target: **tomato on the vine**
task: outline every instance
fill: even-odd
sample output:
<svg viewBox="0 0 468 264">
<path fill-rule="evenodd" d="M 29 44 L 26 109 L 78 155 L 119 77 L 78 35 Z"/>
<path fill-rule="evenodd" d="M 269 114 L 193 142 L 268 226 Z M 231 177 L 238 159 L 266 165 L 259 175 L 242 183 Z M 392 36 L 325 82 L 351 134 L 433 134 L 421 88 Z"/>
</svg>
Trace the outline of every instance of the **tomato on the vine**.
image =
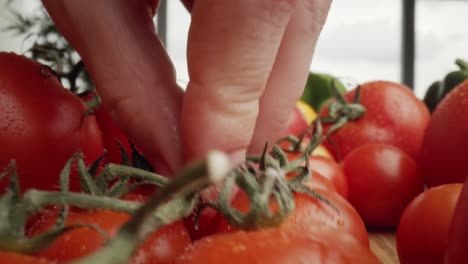
<svg viewBox="0 0 468 264">
<path fill-rule="evenodd" d="M 370 250 L 355 240 L 351 235 L 338 232 L 331 227 L 296 227 L 289 230 L 281 228 L 269 228 L 250 232 L 238 231 L 210 236 L 197 241 L 186 249 L 182 255 L 176 260 L 175 264 L 206 264 L 263 263 L 275 264 L 292 263 L 332 263 L 336 264 L 355 263 L 362 263 L 371 264 L 380 262 Z"/>
<path fill-rule="evenodd" d="M 444 263 L 444 257 L 449 238 L 449 231 L 456 205 L 462 189 L 463 184 L 447 184 L 442 186 L 433 187 L 416 197 L 406 208 L 400 220 L 396 235 L 397 248 L 400 261 L 404 264 L 435 263 Z"/>
<path fill-rule="evenodd" d="M 463 183 L 468 175 L 468 164 L 467 160 L 468 152 L 468 115 L 468 102 L 467 98 L 468 90 L 468 79 L 455 88 L 442 100 L 433 113 L 425 134 L 422 146 L 422 153 L 421 164 L 425 183 L 429 186 L 435 186 L 448 183 Z"/>
<path fill-rule="evenodd" d="M 349 200 L 359 213 L 367 225 L 375 227 L 392 227 L 396 226 L 404 209 L 411 201 L 415 197 L 424 190 L 424 188 L 419 168 L 416 162 L 406 153 L 394 146 L 385 144 L 377 144 L 367 144 L 357 148 L 350 152 L 343 161 L 343 168 L 348 181 L 349 191 Z"/>
<path fill-rule="evenodd" d="M 94 117 L 88 116 L 83 119 L 85 106 L 80 99 L 64 88 L 50 69 L 25 57 L 10 53 L 0 53 L 0 144 L 3 148 L 0 152 L 0 167 L 4 169 L 11 159 L 15 159 L 18 170 L 18 174 L 22 191 L 32 188 L 45 189 L 57 189 L 59 185 L 59 175 L 65 163 L 77 151 L 82 151 L 86 163 L 89 164 L 100 156 L 104 152 L 100 132 Z M 73 190 L 79 189 L 79 181 L 77 177 L 72 177 L 70 185 Z M 2 191 L 6 185 L 6 179 L 0 185 Z"/>
<path fill-rule="evenodd" d="M 346 177 L 341 166 L 331 158 L 321 155 L 316 155 L 312 154 L 309 158 L 310 169 L 326 179 L 333 185 L 335 190 L 342 196 L 346 199 L 348 199 L 348 185 Z M 287 155 L 290 161 L 295 159 L 302 155 L 301 153 L 289 152 Z"/>
<path fill-rule="evenodd" d="M 294 193 L 295 201 L 295 209 L 281 225 L 279 228 L 287 229 L 300 226 L 306 227 L 317 226 L 330 227 L 336 230 L 336 232 L 351 234 L 358 241 L 363 245 L 368 246 L 369 242 L 367 232 L 364 224 L 357 211 L 341 196 L 332 190 L 324 189 L 312 189 L 329 201 L 333 207 L 317 199 L 304 194 L 298 193 Z M 219 213 L 212 223 L 212 233 L 222 233 L 232 231 L 236 229 Z M 242 212 L 247 212 L 250 206 L 250 202 L 246 194 L 240 190 L 232 202 L 232 207 Z M 276 210 L 276 204 L 272 204 L 272 210 Z"/>
<path fill-rule="evenodd" d="M 163 227 L 151 235 L 137 251 L 132 258 L 132 264 L 165 263 L 170 264 L 191 242 L 190 238 L 182 222 L 177 221 Z M 61 236 L 48 248 L 37 255 L 48 259 L 62 262 L 77 259 L 87 255 L 101 248 L 105 241 L 105 237 L 94 229 L 85 227 L 81 227 L 68 232 Z M 67 218 L 66 225 L 79 224 L 88 224 L 96 226 L 107 233 L 111 238 L 115 236 L 120 227 L 127 222 L 130 218 L 129 214 L 115 212 L 106 210 L 84 210 L 73 208 L 69 213 Z M 41 217 L 31 224 L 27 232 L 28 237 L 40 234 L 53 227 L 57 220 L 58 208 L 53 208 L 46 212 L 42 213 Z"/>
<path fill-rule="evenodd" d="M 394 145 L 411 155 L 415 160 L 419 160 L 421 146 L 425 130 L 430 119 L 430 114 L 428 109 L 422 101 L 418 99 L 412 91 L 407 87 L 401 84 L 385 81 L 375 81 L 362 84 L 359 103 L 365 107 L 365 112 L 360 118 L 348 122 L 343 126 L 330 135 L 331 142 L 327 140 L 324 144 L 334 155 L 336 159 L 340 161 L 352 150 L 357 147 L 367 143 L 382 143 Z M 344 94 L 345 99 L 349 102 L 353 101 L 356 95 L 356 88 Z M 320 110 L 320 117 L 327 117 L 330 103 Z M 331 128 L 332 124 L 324 124 L 324 130 L 327 131 Z"/>
</svg>

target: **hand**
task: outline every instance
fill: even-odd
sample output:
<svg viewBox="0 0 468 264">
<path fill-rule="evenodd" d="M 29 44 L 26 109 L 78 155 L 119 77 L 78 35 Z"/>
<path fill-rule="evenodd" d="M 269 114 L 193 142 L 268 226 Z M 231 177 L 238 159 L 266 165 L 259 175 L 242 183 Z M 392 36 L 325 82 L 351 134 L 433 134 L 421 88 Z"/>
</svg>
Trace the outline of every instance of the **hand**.
<svg viewBox="0 0 468 264">
<path fill-rule="evenodd" d="M 157 1 L 147 0 L 102 0 L 98 1 L 54 0 L 43 0 L 44 5 L 59 29 L 80 54 L 91 75 L 104 104 L 120 127 L 142 150 L 159 171 L 171 173 L 187 161 L 202 158 L 210 149 L 219 149 L 230 153 L 234 162 L 241 161 L 248 151 L 252 153 L 261 151 L 266 141 L 273 142 L 283 135 L 288 118 L 302 92 L 318 37 L 327 15 L 332 0 L 209 0 L 183 1 L 191 12 L 192 19 L 188 40 L 187 55 L 190 80 L 185 93 L 177 86 L 174 69 L 164 48 L 154 31 L 152 18 Z"/>
</svg>

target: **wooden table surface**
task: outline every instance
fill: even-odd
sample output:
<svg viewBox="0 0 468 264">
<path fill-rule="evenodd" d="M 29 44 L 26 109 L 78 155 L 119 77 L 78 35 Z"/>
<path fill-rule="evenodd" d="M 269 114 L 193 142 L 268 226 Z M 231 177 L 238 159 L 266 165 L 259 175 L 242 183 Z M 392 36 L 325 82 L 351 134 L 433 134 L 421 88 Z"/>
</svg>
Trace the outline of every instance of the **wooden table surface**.
<svg viewBox="0 0 468 264">
<path fill-rule="evenodd" d="M 396 247 L 395 236 L 394 232 L 369 232 L 369 236 L 370 244 L 371 249 L 375 254 L 382 262 L 384 264 L 399 264 L 399 262 Z"/>
</svg>

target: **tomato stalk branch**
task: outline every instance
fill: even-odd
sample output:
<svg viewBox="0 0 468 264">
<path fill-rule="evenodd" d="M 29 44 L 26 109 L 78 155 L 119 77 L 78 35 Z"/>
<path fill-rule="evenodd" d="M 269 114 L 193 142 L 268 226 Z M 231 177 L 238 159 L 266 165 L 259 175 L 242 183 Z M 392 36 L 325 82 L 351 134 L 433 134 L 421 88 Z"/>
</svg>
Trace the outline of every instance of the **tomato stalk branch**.
<svg viewBox="0 0 468 264">
<path fill-rule="evenodd" d="M 179 173 L 166 185 L 154 193 L 147 203 L 139 209 L 127 223 L 122 227 L 117 235 L 104 249 L 100 250 L 88 257 L 72 262 L 75 264 L 100 263 L 122 264 L 127 263 L 139 244 L 143 242 L 149 234 L 164 225 L 188 215 L 194 206 L 193 197 L 197 197 L 200 190 L 218 182 L 224 178 L 230 168 L 227 156 L 218 152 L 208 153 L 207 160 L 188 167 Z M 168 207 L 173 203 L 179 201 L 193 205 L 191 206 L 178 208 Z M 154 212 L 164 212 L 163 216 L 170 219 L 163 221 L 161 217 L 154 217 Z"/>
</svg>

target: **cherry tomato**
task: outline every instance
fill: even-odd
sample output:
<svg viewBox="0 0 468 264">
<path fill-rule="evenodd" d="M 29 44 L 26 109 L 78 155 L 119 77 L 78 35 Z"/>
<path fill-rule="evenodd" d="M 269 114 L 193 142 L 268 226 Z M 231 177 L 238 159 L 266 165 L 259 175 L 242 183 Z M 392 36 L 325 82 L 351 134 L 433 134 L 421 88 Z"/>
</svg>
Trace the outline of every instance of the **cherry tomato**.
<svg viewBox="0 0 468 264">
<path fill-rule="evenodd" d="M 312 154 L 309 158 L 309 162 L 311 170 L 319 174 L 331 182 L 337 192 L 346 199 L 348 199 L 348 185 L 346 177 L 341 166 L 332 159 L 321 155 L 316 155 Z M 299 157 L 300 153 L 288 153 L 288 159 L 292 160 Z"/>
<path fill-rule="evenodd" d="M 304 185 L 311 189 L 325 189 L 330 190 L 336 192 L 336 189 L 334 185 L 326 178 L 319 173 L 315 171 L 311 171 L 311 177 Z M 294 177 L 296 173 L 292 173 L 287 176 L 290 179 Z"/>
<path fill-rule="evenodd" d="M 449 229 L 451 224 L 457 201 L 459 199 L 462 188 L 462 184 L 449 184 L 431 188 L 418 196 L 408 205 L 403 214 L 399 223 L 396 236 L 397 248 L 400 261 L 404 264 L 423 263 L 443 263 L 445 251 L 446 251 L 449 237 Z M 465 258 L 463 263 L 467 263 Z M 456 262 L 447 262 L 451 264 Z"/>
<path fill-rule="evenodd" d="M 442 100 L 433 113 L 431 120 L 427 128 L 422 147 L 422 153 L 421 164 L 425 183 L 430 187 L 448 183 L 463 183 L 468 175 L 468 163 L 466 159 L 468 155 L 468 115 L 468 102 L 467 98 L 468 90 L 468 80 L 456 87 Z"/>
<path fill-rule="evenodd" d="M 422 101 L 417 98 L 409 88 L 401 84 L 385 81 L 374 81 L 372 82 L 364 83 L 361 87 L 360 103 L 366 108 L 366 112 L 358 119 L 349 122 L 331 135 L 332 145 L 328 140 L 324 143 L 338 161 L 340 161 L 352 150 L 357 147 L 367 143 L 382 143 L 394 145 L 400 148 L 411 156 L 417 161 L 419 160 L 420 150 L 425 130 L 430 119 L 430 114 L 428 109 Z M 350 102 L 354 99 L 356 93 L 356 89 L 352 89 L 343 96 Z M 320 111 L 320 117 L 328 115 L 329 104 Z M 326 123 L 323 130 L 328 131 L 332 125 Z"/>
<path fill-rule="evenodd" d="M 369 246 L 369 242 L 367 232 L 363 222 L 356 210 L 342 197 L 334 191 L 325 189 L 313 189 L 327 199 L 339 211 L 337 211 L 330 206 L 323 202 L 304 194 L 296 193 L 295 198 L 296 207 L 290 216 L 282 223 L 281 228 L 287 229 L 293 227 L 301 226 L 306 227 L 315 226 L 333 227 L 337 232 L 350 234 L 356 238 L 362 245 Z M 228 223 L 221 214 L 218 214 L 212 223 L 212 233 L 220 233 L 232 231 L 236 229 Z M 247 212 L 250 203 L 247 196 L 244 192 L 238 192 L 232 203 L 232 207 L 242 212 Z M 276 210 L 276 205 L 272 203 L 272 210 Z"/>
<path fill-rule="evenodd" d="M 371 264 L 380 262 L 372 252 L 366 247 L 357 242 L 354 238 L 348 234 L 339 232 L 331 228 L 321 227 L 311 228 L 293 228 L 288 230 L 281 228 L 274 228 L 264 229 L 252 232 L 237 231 L 230 233 L 220 234 L 209 236 L 197 241 L 186 249 L 182 255 L 176 260 L 175 264 L 214 264 L 249 263 L 254 264 L 267 263 L 271 264 L 296 263 L 332 263 L 336 264 L 353 263 L 362 263 Z"/>
<path fill-rule="evenodd" d="M 424 187 L 422 181 L 420 171 L 416 162 L 407 154 L 395 146 L 383 144 L 366 144 L 351 151 L 346 157 L 343 162 L 343 168 L 348 181 L 349 191 L 349 200 L 359 213 L 367 225 L 377 227 L 392 227 L 397 225 L 403 211 L 413 198 L 423 191 Z"/>
<path fill-rule="evenodd" d="M 191 242 L 190 238 L 182 222 L 177 221 L 165 226 L 151 235 L 143 245 L 138 250 L 132 258 L 132 264 L 165 263 L 173 263 L 173 261 Z M 47 249 L 37 255 L 45 258 L 62 262 L 76 259 L 89 254 L 101 248 L 105 239 L 103 236 L 93 229 L 83 227 L 68 232 L 60 237 Z M 68 225 L 80 223 L 91 224 L 99 227 L 107 233 L 111 237 L 115 236 L 120 227 L 129 220 L 130 215 L 104 210 L 81 210 L 77 208 L 70 210 L 66 224 Z M 27 233 L 29 237 L 39 234 L 51 228 L 55 225 L 58 210 L 54 209 L 42 214 L 42 218 L 33 223 Z"/>
<path fill-rule="evenodd" d="M 10 53 L 0 53 L 0 144 L 3 148 L 0 152 L 0 167 L 5 168 L 12 158 L 16 160 L 20 184 L 23 191 L 31 188 L 44 189 L 57 189 L 59 185 L 59 175 L 66 161 L 76 152 L 82 150 L 86 163 L 89 164 L 100 156 L 104 152 L 100 132 L 94 117 L 88 116 L 82 120 L 85 106 L 78 97 L 62 87 L 58 80 L 49 69 L 25 57 Z M 71 177 L 71 189 L 79 190 L 79 177 Z M 8 183 L 6 179 L 0 185 L 2 191 Z"/>
<path fill-rule="evenodd" d="M 306 103 L 300 100 L 296 104 L 296 106 L 290 116 L 287 126 L 287 134 L 298 135 L 306 131 L 311 122 L 316 118 L 317 114 L 313 108 Z"/>
</svg>

